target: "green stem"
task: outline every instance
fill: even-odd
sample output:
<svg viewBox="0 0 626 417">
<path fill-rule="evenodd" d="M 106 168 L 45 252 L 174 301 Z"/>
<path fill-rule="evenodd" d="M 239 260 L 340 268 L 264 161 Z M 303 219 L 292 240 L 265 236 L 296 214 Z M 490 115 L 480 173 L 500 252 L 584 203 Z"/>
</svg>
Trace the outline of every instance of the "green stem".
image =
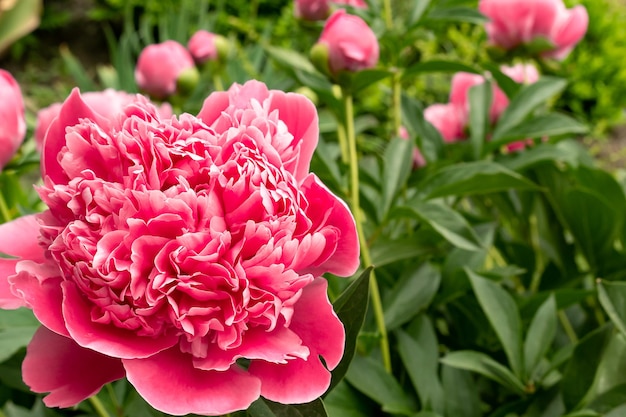
<svg viewBox="0 0 626 417">
<path fill-rule="evenodd" d="M 12 220 L 12 217 L 10 213 L 2 192 L 0 190 L 0 213 L 2 216 L 4 221 L 2 222 L 8 222 Z"/>
<path fill-rule="evenodd" d="M 92 395 L 94 396 L 89 397 L 89 401 L 93 407 L 97 415 L 101 417 L 111 417 L 102 403 L 97 396 L 98 395 Z"/>
<path fill-rule="evenodd" d="M 386 27 L 388 29 L 392 29 L 393 27 L 392 11 L 391 4 L 391 0 L 384 0 L 383 3 L 384 11 L 384 15 Z"/>
<path fill-rule="evenodd" d="M 569 319 L 563 310 L 559 310 L 561 311 L 558 311 L 558 316 L 562 326 L 565 332 L 572 343 L 575 344 L 578 342 L 578 338 Z"/>
<path fill-rule="evenodd" d="M 222 80 L 219 74 L 215 73 L 213 77 L 213 83 L 216 91 L 224 91 L 224 88 Z"/>
<path fill-rule="evenodd" d="M 344 90 L 343 98 L 345 109 L 345 125 L 349 152 L 350 166 L 351 204 L 354 217 L 361 250 L 361 254 L 365 267 L 370 267 L 372 263 L 367 242 L 363 230 L 363 220 L 359 197 L 359 182 L 358 163 L 354 125 L 354 115 L 352 95 Z M 387 332 L 384 320 L 384 315 L 380 293 L 375 274 L 373 271 L 370 276 L 370 293 L 375 320 L 381 337 L 380 344 L 383 361 L 386 370 L 391 374 L 391 363 L 389 345 Z"/>
<path fill-rule="evenodd" d="M 108 394 L 115 409 L 116 413 L 116 415 L 121 416 L 123 415 L 122 410 L 122 408 L 117 399 L 117 396 L 113 387 L 110 383 L 105 385 Z"/>
<path fill-rule="evenodd" d="M 541 283 L 541 279 L 545 268 L 545 262 L 543 258 L 543 251 L 540 245 L 540 240 L 538 224 L 536 215 L 532 214 L 529 219 L 530 225 L 530 236 L 531 244 L 535 253 L 535 269 L 531 280 L 530 289 L 531 293 L 535 295 L 538 291 Z"/>
<path fill-rule="evenodd" d="M 401 127 L 401 90 L 400 73 L 396 72 L 393 76 L 392 81 L 392 111 L 393 121 L 394 135 L 398 135 Z"/>
</svg>

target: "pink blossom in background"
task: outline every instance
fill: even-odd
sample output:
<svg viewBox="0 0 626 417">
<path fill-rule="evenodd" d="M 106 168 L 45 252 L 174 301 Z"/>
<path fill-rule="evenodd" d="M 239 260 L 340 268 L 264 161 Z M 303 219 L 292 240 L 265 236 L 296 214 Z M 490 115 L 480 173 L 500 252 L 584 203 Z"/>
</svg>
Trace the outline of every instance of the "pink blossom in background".
<svg viewBox="0 0 626 417">
<path fill-rule="evenodd" d="M 21 91 L 18 84 L 11 74 L 7 71 L 0 69 L 0 171 L 10 161 L 17 151 L 23 141 L 26 134 L 26 126 L 24 112 L 24 103 Z"/>
<path fill-rule="evenodd" d="M 332 0 L 332 3 L 339 4 L 347 5 L 359 8 L 368 8 L 368 7 L 367 3 L 363 0 Z"/>
<path fill-rule="evenodd" d="M 154 98 L 159 99 L 165 98 L 175 93 L 177 89 L 177 82 L 179 78 L 184 71 L 195 67 L 193 58 L 187 49 L 182 45 L 175 41 L 169 40 L 162 43 L 150 45 L 143 49 L 139 56 L 135 72 L 135 79 L 140 89 Z"/>
<path fill-rule="evenodd" d="M 518 63 L 512 66 L 501 66 L 500 69 L 502 73 L 503 73 L 518 83 L 523 84 L 530 84 L 534 83 L 539 80 L 540 75 L 537 68 L 533 65 L 529 64 Z"/>
<path fill-rule="evenodd" d="M 588 14 L 584 6 L 579 5 L 567 10 L 562 0 L 480 0 L 479 5 L 480 12 L 487 16 L 491 21 L 485 25 L 490 44 L 509 50 L 532 42 L 538 38 L 542 38 L 552 43 L 553 48 L 541 55 L 561 60 L 565 58 L 586 33 L 588 25 Z"/>
<path fill-rule="evenodd" d="M 345 333 L 327 297 L 324 272 L 345 276 L 353 274 L 359 265 L 359 249 L 354 220 L 345 203 L 332 194 L 308 168 L 319 135 L 316 107 L 304 96 L 272 90 L 254 80 L 209 96 L 199 114 L 162 118 L 155 106 L 139 95 L 115 117 L 105 117 L 93 109 L 75 89 L 65 102 L 46 133 L 42 163 L 43 184 L 38 191 L 49 210 L 0 225 L 0 249 L 20 259 L 0 259 L 0 308 L 28 306 L 43 325 L 29 344 L 23 366 L 23 380 L 36 392 L 49 392 L 44 401 L 48 406 L 71 407 L 99 390 L 103 384 L 126 376 L 146 402 L 165 413 L 219 415 L 246 408 L 260 396 L 282 403 L 305 403 L 322 395 L 330 384 L 330 372 L 342 359 Z"/>
<path fill-rule="evenodd" d="M 331 0 L 294 0 L 294 14 L 296 18 L 310 21 L 325 20 L 331 13 L 330 5 Z"/>
<path fill-rule="evenodd" d="M 195 62 L 199 64 L 209 61 L 215 61 L 218 57 L 218 49 L 216 43 L 217 35 L 205 30 L 198 30 L 189 40 L 187 47 Z"/>
<path fill-rule="evenodd" d="M 413 152 L 413 168 L 415 169 L 420 168 L 426 165 L 426 161 L 421 152 L 417 146 L 415 146 Z M 408 131 L 405 126 L 400 126 L 398 133 L 399 137 L 405 140 L 410 140 L 410 136 Z"/>
<path fill-rule="evenodd" d="M 451 84 L 450 102 L 462 109 L 466 122 L 469 117 L 469 91 L 473 86 L 481 84 L 486 80 L 481 75 L 464 72 L 458 72 L 453 76 Z M 502 90 L 494 83 L 492 85 L 492 101 L 489 114 L 491 123 L 495 123 L 500 115 L 508 105 L 508 99 Z"/>
<path fill-rule="evenodd" d="M 434 104 L 427 107 L 424 111 L 424 118 L 438 130 L 446 142 L 455 142 L 465 138 L 464 129 L 467 122 L 467 118 L 464 113 L 462 108 L 452 103 L 446 104 Z"/>
<path fill-rule="evenodd" d="M 379 56 L 379 45 L 375 34 L 363 19 L 357 16 L 348 14 L 341 8 L 332 14 L 326 23 L 317 44 L 325 45 L 328 49 L 328 61 L 330 72 L 335 75 L 342 71 L 354 72 L 366 69 L 372 68 L 377 64 Z"/>
<path fill-rule="evenodd" d="M 105 119 L 114 119 L 122 114 L 125 107 L 141 99 L 137 95 L 111 89 L 106 89 L 99 92 L 88 92 L 81 95 L 84 102 L 95 112 Z M 53 103 L 53 104 L 38 111 L 37 116 L 37 120 L 34 135 L 39 152 L 43 150 L 43 146 L 44 138 L 48 128 L 54 119 L 58 116 L 63 103 Z M 160 117 L 165 119 L 172 117 L 172 107 L 167 103 L 163 103 L 157 107 L 158 112 Z"/>
</svg>

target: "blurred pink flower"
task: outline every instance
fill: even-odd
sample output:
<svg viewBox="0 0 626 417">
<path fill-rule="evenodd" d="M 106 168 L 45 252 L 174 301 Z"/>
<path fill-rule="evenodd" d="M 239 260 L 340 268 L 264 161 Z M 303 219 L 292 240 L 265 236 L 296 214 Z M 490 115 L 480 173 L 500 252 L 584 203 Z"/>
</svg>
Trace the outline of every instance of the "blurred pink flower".
<svg viewBox="0 0 626 417">
<path fill-rule="evenodd" d="M 453 76 L 451 84 L 450 101 L 452 104 L 462 109 L 466 122 L 469 117 L 469 90 L 474 86 L 481 84 L 486 80 L 481 75 L 464 72 L 458 72 Z M 502 90 L 494 83 L 492 85 L 492 101 L 489 114 L 491 123 L 494 123 L 508 105 L 508 99 Z"/>
<path fill-rule="evenodd" d="M 530 84 L 534 83 L 539 80 L 540 75 L 536 67 L 531 64 L 526 64 L 518 63 L 512 66 L 501 66 L 500 69 L 502 73 L 503 73 L 518 83 L 523 84 Z"/>
<path fill-rule="evenodd" d="M 163 99 L 175 93 L 177 89 L 177 82 L 180 76 L 185 70 L 195 68 L 193 57 L 185 47 L 176 41 L 169 40 L 162 43 L 150 45 L 143 49 L 139 56 L 135 72 L 135 79 L 140 89 L 154 98 Z"/>
<path fill-rule="evenodd" d="M 455 142 L 464 139 L 464 129 L 467 122 L 467 118 L 462 108 L 452 102 L 447 104 L 434 104 L 427 107 L 424 111 L 424 118 L 438 130 L 446 142 Z"/>
<path fill-rule="evenodd" d="M 330 4 L 331 0 L 294 0 L 294 13 L 297 18 L 310 21 L 325 20 L 330 14 Z"/>
<path fill-rule="evenodd" d="M 528 44 L 540 38 L 550 42 L 554 46 L 541 55 L 561 60 L 565 58 L 586 33 L 588 25 L 588 15 L 584 6 L 579 5 L 567 10 L 562 0 L 479 0 L 479 10 L 489 18 L 490 22 L 485 26 L 490 43 L 494 45 L 508 50 L 523 45 Z"/>
<path fill-rule="evenodd" d="M 426 161 L 421 152 L 416 145 L 413 152 L 413 168 L 415 169 L 420 168 L 426 165 Z M 408 131 L 405 126 L 400 126 L 398 132 L 398 136 L 402 139 L 407 140 L 411 139 Z"/>
<path fill-rule="evenodd" d="M 201 64 L 208 61 L 213 61 L 218 59 L 219 52 L 216 42 L 218 35 L 204 30 L 198 30 L 190 39 L 187 46 L 190 53 L 197 64 Z"/>
<path fill-rule="evenodd" d="M 379 53 L 379 45 L 376 36 L 367 23 L 357 16 L 348 14 L 342 8 L 333 13 L 326 23 L 317 44 L 328 48 L 328 63 L 331 74 L 335 75 L 342 71 L 354 72 L 374 67 L 378 63 Z"/>
<path fill-rule="evenodd" d="M 84 102 L 95 112 L 105 119 L 114 119 L 122 115 L 125 107 L 141 99 L 137 95 L 111 89 L 106 89 L 99 92 L 88 92 L 81 95 Z M 53 104 L 38 111 L 37 116 L 37 120 L 34 135 L 39 152 L 43 150 L 44 137 L 52 121 L 58 116 L 63 103 L 53 103 Z M 159 115 L 163 120 L 172 116 L 172 108 L 168 103 L 164 103 L 157 107 Z"/>
<path fill-rule="evenodd" d="M 0 69 L 0 171 L 10 161 L 17 151 L 24 139 L 26 132 L 26 126 L 24 112 L 24 103 L 21 91 L 19 85 L 10 73 L 4 70 Z"/>
<path fill-rule="evenodd" d="M 359 8 L 368 8 L 368 7 L 367 3 L 363 0 L 332 0 L 332 3 L 339 4 L 343 4 Z"/>
<path fill-rule="evenodd" d="M 23 380 L 36 392 L 51 392 L 44 400 L 48 406 L 70 407 L 98 391 L 103 384 L 126 376 L 148 403 L 165 413 L 219 415 L 248 407 L 259 396 L 282 403 L 304 403 L 319 397 L 329 387 L 331 370 L 341 361 L 345 332 L 326 295 L 327 283 L 320 274 L 352 275 L 359 265 L 359 249 L 354 220 L 345 203 L 332 194 L 308 168 L 318 137 L 318 121 L 315 106 L 303 96 L 269 89 L 261 82 L 252 81 L 209 96 L 197 117 L 187 114 L 163 120 L 154 106 L 139 96 L 116 117 L 106 118 L 93 110 L 75 89 L 63 105 L 46 136 L 42 161 L 43 184 L 38 191 L 49 210 L 0 225 L 0 249 L 21 259 L 0 259 L 0 307 L 13 308 L 25 304 L 43 324 L 29 345 L 23 367 Z"/>
</svg>

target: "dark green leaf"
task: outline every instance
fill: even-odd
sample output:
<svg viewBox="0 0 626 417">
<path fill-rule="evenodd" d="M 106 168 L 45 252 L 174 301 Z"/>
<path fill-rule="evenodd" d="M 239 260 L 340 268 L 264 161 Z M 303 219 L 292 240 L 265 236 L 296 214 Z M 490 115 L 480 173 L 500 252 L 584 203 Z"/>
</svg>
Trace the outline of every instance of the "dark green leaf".
<svg viewBox="0 0 626 417">
<path fill-rule="evenodd" d="M 534 369 L 547 352 L 553 341 L 556 334 L 557 326 L 557 314 L 555 297 L 552 294 L 541 306 L 537 311 L 530 324 L 524 343 L 524 355 L 526 374 L 527 378 L 531 376 Z"/>
<path fill-rule="evenodd" d="M 470 139 L 475 159 L 480 157 L 490 121 L 490 109 L 492 101 L 492 83 L 487 81 L 469 88 L 469 115 Z"/>
<path fill-rule="evenodd" d="M 479 417 L 483 416 L 481 409 L 481 403 L 476 382 L 469 372 L 449 366 L 444 365 L 442 368 L 442 380 L 445 394 L 445 415 L 451 417 Z"/>
<path fill-rule="evenodd" d="M 414 199 L 405 206 L 398 207 L 396 213 L 406 213 L 419 219 L 431 227 L 445 239 L 453 245 L 459 248 L 469 250 L 481 250 L 481 242 L 470 225 L 464 217 L 448 205 L 438 201 L 423 201 Z"/>
<path fill-rule="evenodd" d="M 268 45 L 264 48 L 268 54 L 274 59 L 284 66 L 291 69 L 304 71 L 310 73 L 318 73 L 318 72 L 308 58 L 301 54 L 293 50 Z"/>
<path fill-rule="evenodd" d="M 490 193 L 515 189 L 538 189 L 537 185 L 521 175 L 497 163 L 489 161 L 475 161 L 477 162 L 462 163 L 445 167 L 435 172 L 424 180 L 420 185 L 420 191 L 428 198 L 433 198 L 449 196 L 463 196 Z"/>
<path fill-rule="evenodd" d="M 419 101 L 406 95 L 402 95 L 402 121 L 411 134 L 411 137 L 418 136 L 421 138 L 421 145 L 420 150 L 427 161 L 436 161 L 443 154 L 444 142 L 438 130 L 424 119 L 424 107 Z"/>
<path fill-rule="evenodd" d="M 350 384 L 382 406 L 385 411 L 398 414 L 409 415 L 415 411 L 415 405 L 410 397 L 408 397 L 397 380 L 385 370 L 381 362 L 371 357 L 365 357 L 357 355 L 354 358 L 346 376 L 346 378 Z"/>
<path fill-rule="evenodd" d="M 518 139 L 549 137 L 564 134 L 581 134 L 589 131 L 586 126 L 567 116 L 555 113 L 551 113 L 532 118 L 501 132 L 498 139 L 491 142 L 488 146 L 492 149 Z"/>
<path fill-rule="evenodd" d="M 479 12 L 476 8 L 466 7 L 451 7 L 447 8 L 435 8 L 426 16 L 431 20 L 440 20 L 458 22 L 468 22 L 478 24 L 482 24 L 488 22 L 488 18 Z"/>
<path fill-rule="evenodd" d="M 418 257 L 428 253 L 432 250 L 432 246 L 426 241 L 422 242 L 419 233 L 411 237 L 394 240 L 383 239 L 379 239 L 374 242 L 370 250 L 373 266 L 380 267 L 401 260 Z"/>
<path fill-rule="evenodd" d="M 614 282 L 598 280 L 597 286 L 599 299 L 602 306 L 611 320 L 616 326 L 619 331 L 626 335 L 626 282 Z"/>
<path fill-rule="evenodd" d="M 343 378 L 348 369 L 356 349 L 356 341 L 367 311 L 369 296 L 369 277 L 373 267 L 369 267 L 353 282 L 346 288 L 333 304 L 336 313 L 346 329 L 346 337 L 344 353 L 341 361 L 332 372 L 331 384 L 328 390 L 329 392 Z"/>
<path fill-rule="evenodd" d="M 277 403 L 261 398 L 251 405 L 247 412 L 252 417 L 328 417 L 321 398 L 308 403 L 302 404 L 285 404 Z"/>
<path fill-rule="evenodd" d="M 483 310 L 496 333 L 503 347 L 512 369 L 515 374 L 519 378 L 524 378 L 524 371 L 522 351 L 522 331 L 521 320 L 518 308 L 512 296 L 498 284 L 466 268 L 466 271 L 478 300 Z"/>
<path fill-rule="evenodd" d="M 385 299 L 385 323 L 388 330 L 392 330 L 405 323 L 413 319 L 419 312 L 428 307 L 439 287 L 441 280 L 441 275 L 438 269 L 435 269 L 430 263 L 425 263 L 418 268 L 405 274 L 395 285 L 389 294 Z"/>
<path fill-rule="evenodd" d="M 351 91 L 358 92 L 375 83 L 391 76 L 393 73 L 387 70 L 371 69 L 372 70 L 367 70 L 357 71 L 352 78 L 350 86 Z"/>
<path fill-rule="evenodd" d="M 573 410 L 585 404 L 585 398 L 594 382 L 598 368 L 613 330 L 610 325 L 606 325 L 591 332 L 578 342 L 574 350 L 573 354 L 564 371 L 561 382 L 561 390 L 565 407 L 569 411 Z"/>
<path fill-rule="evenodd" d="M 555 161 L 562 161 L 573 167 L 583 164 L 589 164 L 593 163 L 586 149 L 583 149 L 578 142 L 566 140 L 561 141 L 556 144 L 544 143 L 524 151 L 504 163 L 508 168 L 516 171 L 520 171 L 543 163 L 552 163 Z"/>
<path fill-rule="evenodd" d="M 11 357 L 16 352 L 27 345 L 30 341 L 34 333 L 39 326 L 39 322 L 35 318 L 31 310 L 25 308 L 21 308 L 16 310 L 0 310 L 0 363 Z"/>
<path fill-rule="evenodd" d="M 524 394 L 525 389 L 522 383 L 509 369 L 497 362 L 489 356 L 481 352 L 469 351 L 455 351 L 442 358 L 441 362 L 448 366 L 478 373 L 493 380 L 519 394 Z"/>
<path fill-rule="evenodd" d="M 526 85 L 520 90 L 516 96 L 512 98 L 508 106 L 499 119 L 492 138 L 494 141 L 498 141 L 502 138 L 502 134 L 518 124 L 540 105 L 544 103 L 550 98 L 564 89 L 567 84 L 567 80 L 551 77 L 543 77 L 535 83 Z"/>
<path fill-rule="evenodd" d="M 403 74 L 404 79 L 410 78 L 422 73 L 439 72 L 449 73 L 464 72 L 479 74 L 481 73 L 481 71 L 471 66 L 459 61 L 435 60 L 429 60 L 431 61 L 420 62 L 406 69 Z"/>
</svg>

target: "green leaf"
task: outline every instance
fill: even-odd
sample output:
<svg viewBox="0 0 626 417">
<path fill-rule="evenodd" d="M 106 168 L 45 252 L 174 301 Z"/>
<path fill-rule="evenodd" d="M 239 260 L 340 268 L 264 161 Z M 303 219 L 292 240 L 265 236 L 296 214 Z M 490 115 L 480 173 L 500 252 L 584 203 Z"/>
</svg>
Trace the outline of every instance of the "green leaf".
<svg viewBox="0 0 626 417">
<path fill-rule="evenodd" d="M 419 23 L 424 14 L 424 13 L 430 4 L 432 0 L 422 0 L 418 1 L 415 1 L 412 9 L 408 16 L 409 16 L 408 25 L 409 27 Z"/>
<path fill-rule="evenodd" d="M 385 412 L 407 415 L 411 415 L 415 410 L 415 405 L 411 398 L 405 393 L 397 380 L 383 368 L 382 362 L 371 357 L 365 357 L 357 355 L 354 358 L 346 376 L 346 378 L 350 384 L 382 406 Z"/>
<path fill-rule="evenodd" d="M 375 241 L 370 249 L 370 254 L 372 258 L 372 262 L 377 268 L 394 262 L 406 259 L 419 257 L 432 252 L 432 245 L 420 236 L 425 234 L 418 232 L 412 236 L 393 240 L 382 238 Z"/>
<path fill-rule="evenodd" d="M 539 164 L 548 163 L 552 163 L 555 161 L 561 161 L 573 167 L 583 164 L 593 163 L 586 149 L 582 149 L 578 143 L 569 140 L 561 141 L 556 144 L 547 143 L 543 143 L 538 146 L 525 150 L 504 163 L 510 169 L 517 171 L 524 170 Z"/>
<path fill-rule="evenodd" d="M 557 316 L 556 301 L 553 295 L 551 295 L 541 306 L 537 311 L 532 320 L 528 329 L 524 343 L 524 353 L 526 376 L 530 377 L 533 371 L 540 361 L 545 355 L 550 347 L 555 337 L 557 328 Z"/>
<path fill-rule="evenodd" d="M 72 54 L 67 45 L 64 44 L 59 47 L 59 52 L 67 70 L 74 79 L 81 92 L 94 91 L 96 88 L 94 83 L 87 73 L 87 71 L 77 58 Z"/>
<path fill-rule="evenodd" d="M 411 137 L 418 136 L 421 138 L 421 146 L 420 150 L 427 161 L 431 162 L 438 160 L 443 153 L 444 142 L 438 130 L 423 118 L 424 108 L 421 102 L 404 94 L 402 97 L 402 121 L 411 134 Z"/>
<path fill-rule="evenodd" d="M 475 372 L 493 380 L 503 386 L 507 387 L 518 394 L 523 395 L 525 391 L 524 385 L 509 369 L 497 362 L 489 356 L 480 352 L 465 350 L 467 351 L 453 351 L 440 360 L 444 364 L 459 369 Z"/>
<path fill-rule="evenodd" d="M 376 410 L 372 407 L 370 402 L 365 401 L 364 395 L 360 393 L 352 387 L 344 380 L 338 384 L 336 388 L 331 391 L 328 395 L 324 397 L 324 405 L 330 417 L 373 417 Z"/>
<path fill-rule="evenodd" d="M 0 310 L 0 363 L 5 361 L 20 349 L 26 346 L 30 341 L 34 333 L 40 325 L 31 310 L 24 308 L 13 310 Z"/>
<path fill-rule="evenodd" d="M 411 78 L 418 74 L 436 72 L 452 73 L 461 72 L 467 72 L 477 74 L 481 74 L 481 71 L 472 66 L 471 66 L 459 61 L 439 60 L 429 60 L 431 61 L 420 62 L 409 67 L 403 72 L 403 79 Z"/>
<path fill-rule="evenodd" d="M 442 381 L 445 394 L 445 415 L 449 417 L 479 417 L 483 416 L 481 409 L 481 402 L 475 380 L 469 372 L 449 366 L 444 365 L 442 368 Z"/>
<path fill-rule="evenodd" d="M 586 395 L 592 387 L 596 378 L 596 373 L 613 330 L 610 325 L 606 325 L 591 332 L 578 342 L 570 359 L 563 373 L 561 381 L 561 389 L 564 405 L 569 412 L 585 405 Z"/>
<path fill-rule="evenodd" d="M 368 267 L 359 277 L 346 288 L 333 304 L 336 313 L 346 329 L 346 336 L 344 354 L 340 362 L 332 372 L 331 384 L 327 392 L 337 385 L 346 373 L 353 358 L 356 348 L 356 344 L 358 335 L 363 323 L 367 309 L 369 297 L 369 278 L 373 267 Z"/>
<path fill-rule="evenodd" d="M 520 90 L 516 96 L 512 98 L 508 106 L 499 119 L 492 138 L 493 141 L 498 141 L 502 138 L 502 134 L 518 124 L 540 105 L 544 103 L 550 98 L 564 89 L 567 84 L 567 80 L 551 77 L 543 77 L 536 82 L 525 86 Z"/>
<path fill-rule="evenodd" d="M 418 394 L 423 409 L 435 411 L 439 413 L 444 413 L 444 393 L 443 388 L 439 379 L 438 364 L 438 355 L 436 350 L 434 350 L 434 355 L 430 354 L 428 347 L 413 338 L 408 334 L 399 329 L 396 331 L 398 351 L 401 359 Z M 437 341 L 433 332 L 425 332 L 429 340 L 421 341 L 427 343 L 434 343 L 437 348 Z M 425 322 L 428 319 L 422 318 Z"/>
<path fill-rule="evenodd" d="M 487 131 L 490 121 L 490 110 L 492 99 L 492 82 L 486 81 L 470 88 L 469 93 L 469 113 L 470 139 L 475 159 L 479 159 L 487 133 Z"/>
<path fill-rule="evenodd" d="M 390 141 L 383 156 L 384 161 L 382 178 L 383 182 L 381 212 L 384 219 L 395 197 L 398 192 L 405 184 L 412 170 L 413 158 L 412 151 L 413 146 L 410 141 L 396 137 Z"/>
<path fill-rule="evenodd" d="M 598 280 L 597 284 L 599 300 L 602 306 L 611 320 L 622 334 L 626 335 L 626 282 L 614 282 Z"/>
<path fill-rule="evenodd" d="M 251 405 L 247 411 L 251 417 L 328 417 L 323 402 L 319 398 L 309 403 L 301 404 L 283 404 L 274 402 L 261 398 Z"/>
<path fill-rule="evenodd" d="M 538 186 L 521 175 L 497 163 L 490 161 L 474 161 L 476 162 L 461 163 L 445 167 L 436 171 L 424 180 L 420 185 L 419 190 L 427 198 L 433 198 L 449 196 L 462 196 L 491 193 L 513 189 L 528 190 L 537 190 Z"/>
<path fill-rule="evenodd" d="M 555 113 L 551 113 L 532 118 L 518 125 L 513 126 L 505 131 L 501 132 L 498 139 L 491 142 L 488 146 L 493 149 L 517 139 L 536 138 L 540 138 L 566 134 L 583 134 L 589 130 L 586 126 L 567 116 Z"/>
<path fill-rule="evenodd" d="M 500 89 L 510 98 L 516 95 L 522 86 L 522 84 L 518 83 L 505 74 L 501 71 L 499 66 L 493 63 L 485 63 L 484 67 L 495 81 Z"/>
<path fill-rule="evenodd" d="M 520 378 L 524 378 L 524 371 L 521 340 L 522 330 L 521 320 L 518 308 L 512 296 L 498 284 L 466 268 L 465 270 L 469 278 L 479 303 L 502 344 L 510 365 L 514 373 Z"/>
<path fill-rule="evenodd" d="M 396 283 L 391 291 L 385 299 L 384 317 L 386 327 L 390 331 L 413 319 L 419 312 L 427 308 L 437 291 L 441 281 L 441 275 L 438 269 L 435 269 L 430 263 L 425 263 L 418 268 L 407 273 Z"/>
<path fill-rule="evenodd" d="M 350 87 L 351 91 L 358 92 L 375 83 L 389 77 L 393 74 L 391 71 L 378 69 L 361 70 L 354 74 L 351 80 Z"/>
<path fill-rule="evenodd" d="M 450 7 L 448 8 L 435 8 L 426 16 L 431 20 L 438 20 L 458 22 L 468 22 L 478 24 L 484 24 L 490 20 L 474 8 L 468 7 Z"/>
<path fill-rule="evenodd" d="M 405 206 L 398 207 L 397 212 L 398 214 L 406 213 L 421 220 L 432 228 L 451 244 L 459 248 L 469 250 L 481 250 L 481 244 L 480 240 L 466 219 L 454 209 L 440 201 L 423 201 L 414 199 Z"/>
<path fill-rule="evenodd" d="M 39 25 L 43 2 L 42 0 L 21 0 L 13 2 L 13 7 L 7 10 L 0 10 L 0 53 L 4 52 L 8 47 L 23 36 L 36 29 Z"/>
<path fill-rule="evenodd" d="M 289 49 L 266 45 L 264 48 L 271 57 L 284 66 L 291 69 L 304 71 L 310 73 L 319 73 L 307 57 L 291 49 Z"/>
</svg>

